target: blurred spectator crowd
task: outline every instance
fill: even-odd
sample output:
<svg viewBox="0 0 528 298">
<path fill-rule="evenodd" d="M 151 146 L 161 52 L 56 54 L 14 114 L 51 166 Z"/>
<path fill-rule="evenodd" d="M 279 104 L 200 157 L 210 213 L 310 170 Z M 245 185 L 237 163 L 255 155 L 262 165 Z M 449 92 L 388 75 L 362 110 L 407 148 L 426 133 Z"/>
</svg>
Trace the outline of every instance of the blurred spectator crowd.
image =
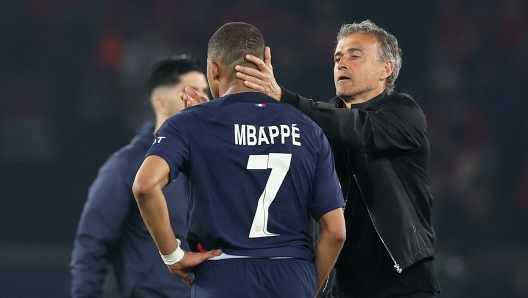
<svg viewBox="0 0 528 298">
<path fill-rule="evenodd" d="M 439 270 L 446 275 L 442 283 L 446 290 L 452 290 L 447 297 L 528 297 L 528 150 L 528 105 L 526 100 L 528 76 L 528 2 L 519 0 L 483 1 L 441 0 L 435 18 L 429 47 L 428 74 L 425 84 L 429 100 L 422 102 L 428 120 L 432 151 L 431 176 L 436 205 L 435 210 L 439 257 L 442 261 Z"/>
</svg>

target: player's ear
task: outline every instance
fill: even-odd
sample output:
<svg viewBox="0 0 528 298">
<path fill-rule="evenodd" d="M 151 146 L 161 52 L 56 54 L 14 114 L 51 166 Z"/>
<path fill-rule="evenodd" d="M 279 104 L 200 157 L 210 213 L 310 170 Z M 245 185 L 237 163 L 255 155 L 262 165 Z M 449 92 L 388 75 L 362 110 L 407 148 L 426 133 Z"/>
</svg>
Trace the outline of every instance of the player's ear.
<svg viewBox="0 0 528 298">
<path fill-rule="evenodd" d="M 214 80 L 218 80 L 220 76 L 221 70 L 221 69 L 218 63 L 214 61 L 209 61 L 210 65 L 209 64 L 211 71 L 212 79 Z"/>
</svg>

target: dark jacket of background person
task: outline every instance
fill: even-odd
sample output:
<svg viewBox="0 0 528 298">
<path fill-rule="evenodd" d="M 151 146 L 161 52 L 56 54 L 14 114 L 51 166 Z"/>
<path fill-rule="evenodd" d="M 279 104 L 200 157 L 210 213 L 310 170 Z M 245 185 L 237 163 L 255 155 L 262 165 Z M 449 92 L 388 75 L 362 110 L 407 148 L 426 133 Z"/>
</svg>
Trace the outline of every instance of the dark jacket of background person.
<svg viewBox="0 0 528 298">
<path fill-rule="evenodd" d="M 190 297 L 190 289 L 178 278 L 172 275 L 160 258 L 158 250 L 141 217 L 131 189 L 136 173 L 153 141 L 154 123 L 146 123 L 138 129 L 136 137 L 129 144 L 112 155 L 100 169 L 96 179 L 90 188 L 75 238 L 72 260 L 70 265 L 73 278 L 71 291 L 73 297 L 101 297 L 104 280 L 107 274 L 107 266 L 112 262 L 121 297 Z M 186 201 L 183 196 L 184 192 L 184 178 L 181 176 L 162 190 L 167 197 L 178 196 L 178 199 L 167 200 L 171 218 L 171 223 L 180 239 L 185 239 L 186 231 Z M 182 243 L 184 248 L 188 250 L 187 244 Z"/>
<path fill-rule="evenodd" d="M 425 114 L 409 95 L 396 93 L 389 95 L 385 92 L 364 103 L 353 105 L 351 110 L 343 107 L 342 99 L 335 97 L 327 103 L 316 102 L 294 94 L 283 88 L 282 100 L 297 107 L 317 123 L 322 128 L 330 142 L 334 153 L 336 169 L 347 205 L 344 210 L 347 227 L 347 239 L 336 265 L 338 286 L 347 293 L 378 296 L 409 293 L 418 290 L 429 292 L 439 291 L 434 262 L 434 252 L 436 239 L 431 220 L 431 209 L 433 201 L 427 171 L 430 153 Z"/>
</svg>

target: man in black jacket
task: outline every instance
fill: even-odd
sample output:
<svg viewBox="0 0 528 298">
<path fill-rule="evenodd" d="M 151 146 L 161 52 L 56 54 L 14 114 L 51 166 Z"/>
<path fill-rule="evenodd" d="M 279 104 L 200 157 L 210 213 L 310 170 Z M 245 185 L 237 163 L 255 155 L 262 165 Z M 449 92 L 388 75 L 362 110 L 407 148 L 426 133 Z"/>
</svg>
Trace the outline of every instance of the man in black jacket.
<svg viewBox="0 0 528 298">
<path fill-rule="evenodd" d="M 394 92 L 394 83 L 401 67 L 401 52 L 396 38 L 367 19 L 363 22 L 343 25 L 338 33 L 334 59 L 334 79 L 337 96 L 327 103 L 315 102 L 290 92 L 277 84 L 273 75 L 269 47 L 266 52 L 265 61 L 248 56 L 248 60 L 259 65 L 260 72 L 237 65 L 237 76 L 245 81 L 247 86 L 297 107 L 322 127 L 332 146 L 336 168 L 346 202 L 345 214 L 347 233 L 347 239 L 336 265 L 336 281 L 339 297 L 431 297 L 440 291 L 434 261 L 435 235 L 432 225 L 431 214 L 432 198 L 429 178 L 427 174 L 430 152 L 425 116 L 419 106 L 409 95 Z"/>
</svg>

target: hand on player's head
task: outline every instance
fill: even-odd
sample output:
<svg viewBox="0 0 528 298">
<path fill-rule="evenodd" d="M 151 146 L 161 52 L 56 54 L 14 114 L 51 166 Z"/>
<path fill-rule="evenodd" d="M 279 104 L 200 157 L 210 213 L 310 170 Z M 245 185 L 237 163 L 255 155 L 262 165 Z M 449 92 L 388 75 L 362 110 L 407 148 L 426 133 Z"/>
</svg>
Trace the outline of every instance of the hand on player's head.
<svg viewBox="0 0 528 298">
<path fill-rule="evenodd" d="M 244 80 L 244 85 L 256 91 L 261 92 L 279 101 L 283 91 L 274 78 L 273 69 L 271 62 L 271 53 L 269 47 L 265 47 L 264 60 L 261 59 L 252 55 L 246 55 L 246 59 L 258 66 L 258 70 L 240 65 L 236 65 L 235 68 L 237 77 Z"/>
<path fill-rule="evenodd" d="M 200 104 L 208 101 L 208 100 L 205 96 L 201 96 L 198 92 L 198 91 L 191 87 L 185 87 L 184 92 L 180 92 L 180 98 L 184 101 L 185 107 L 186 108 Z"/>
</svg>

